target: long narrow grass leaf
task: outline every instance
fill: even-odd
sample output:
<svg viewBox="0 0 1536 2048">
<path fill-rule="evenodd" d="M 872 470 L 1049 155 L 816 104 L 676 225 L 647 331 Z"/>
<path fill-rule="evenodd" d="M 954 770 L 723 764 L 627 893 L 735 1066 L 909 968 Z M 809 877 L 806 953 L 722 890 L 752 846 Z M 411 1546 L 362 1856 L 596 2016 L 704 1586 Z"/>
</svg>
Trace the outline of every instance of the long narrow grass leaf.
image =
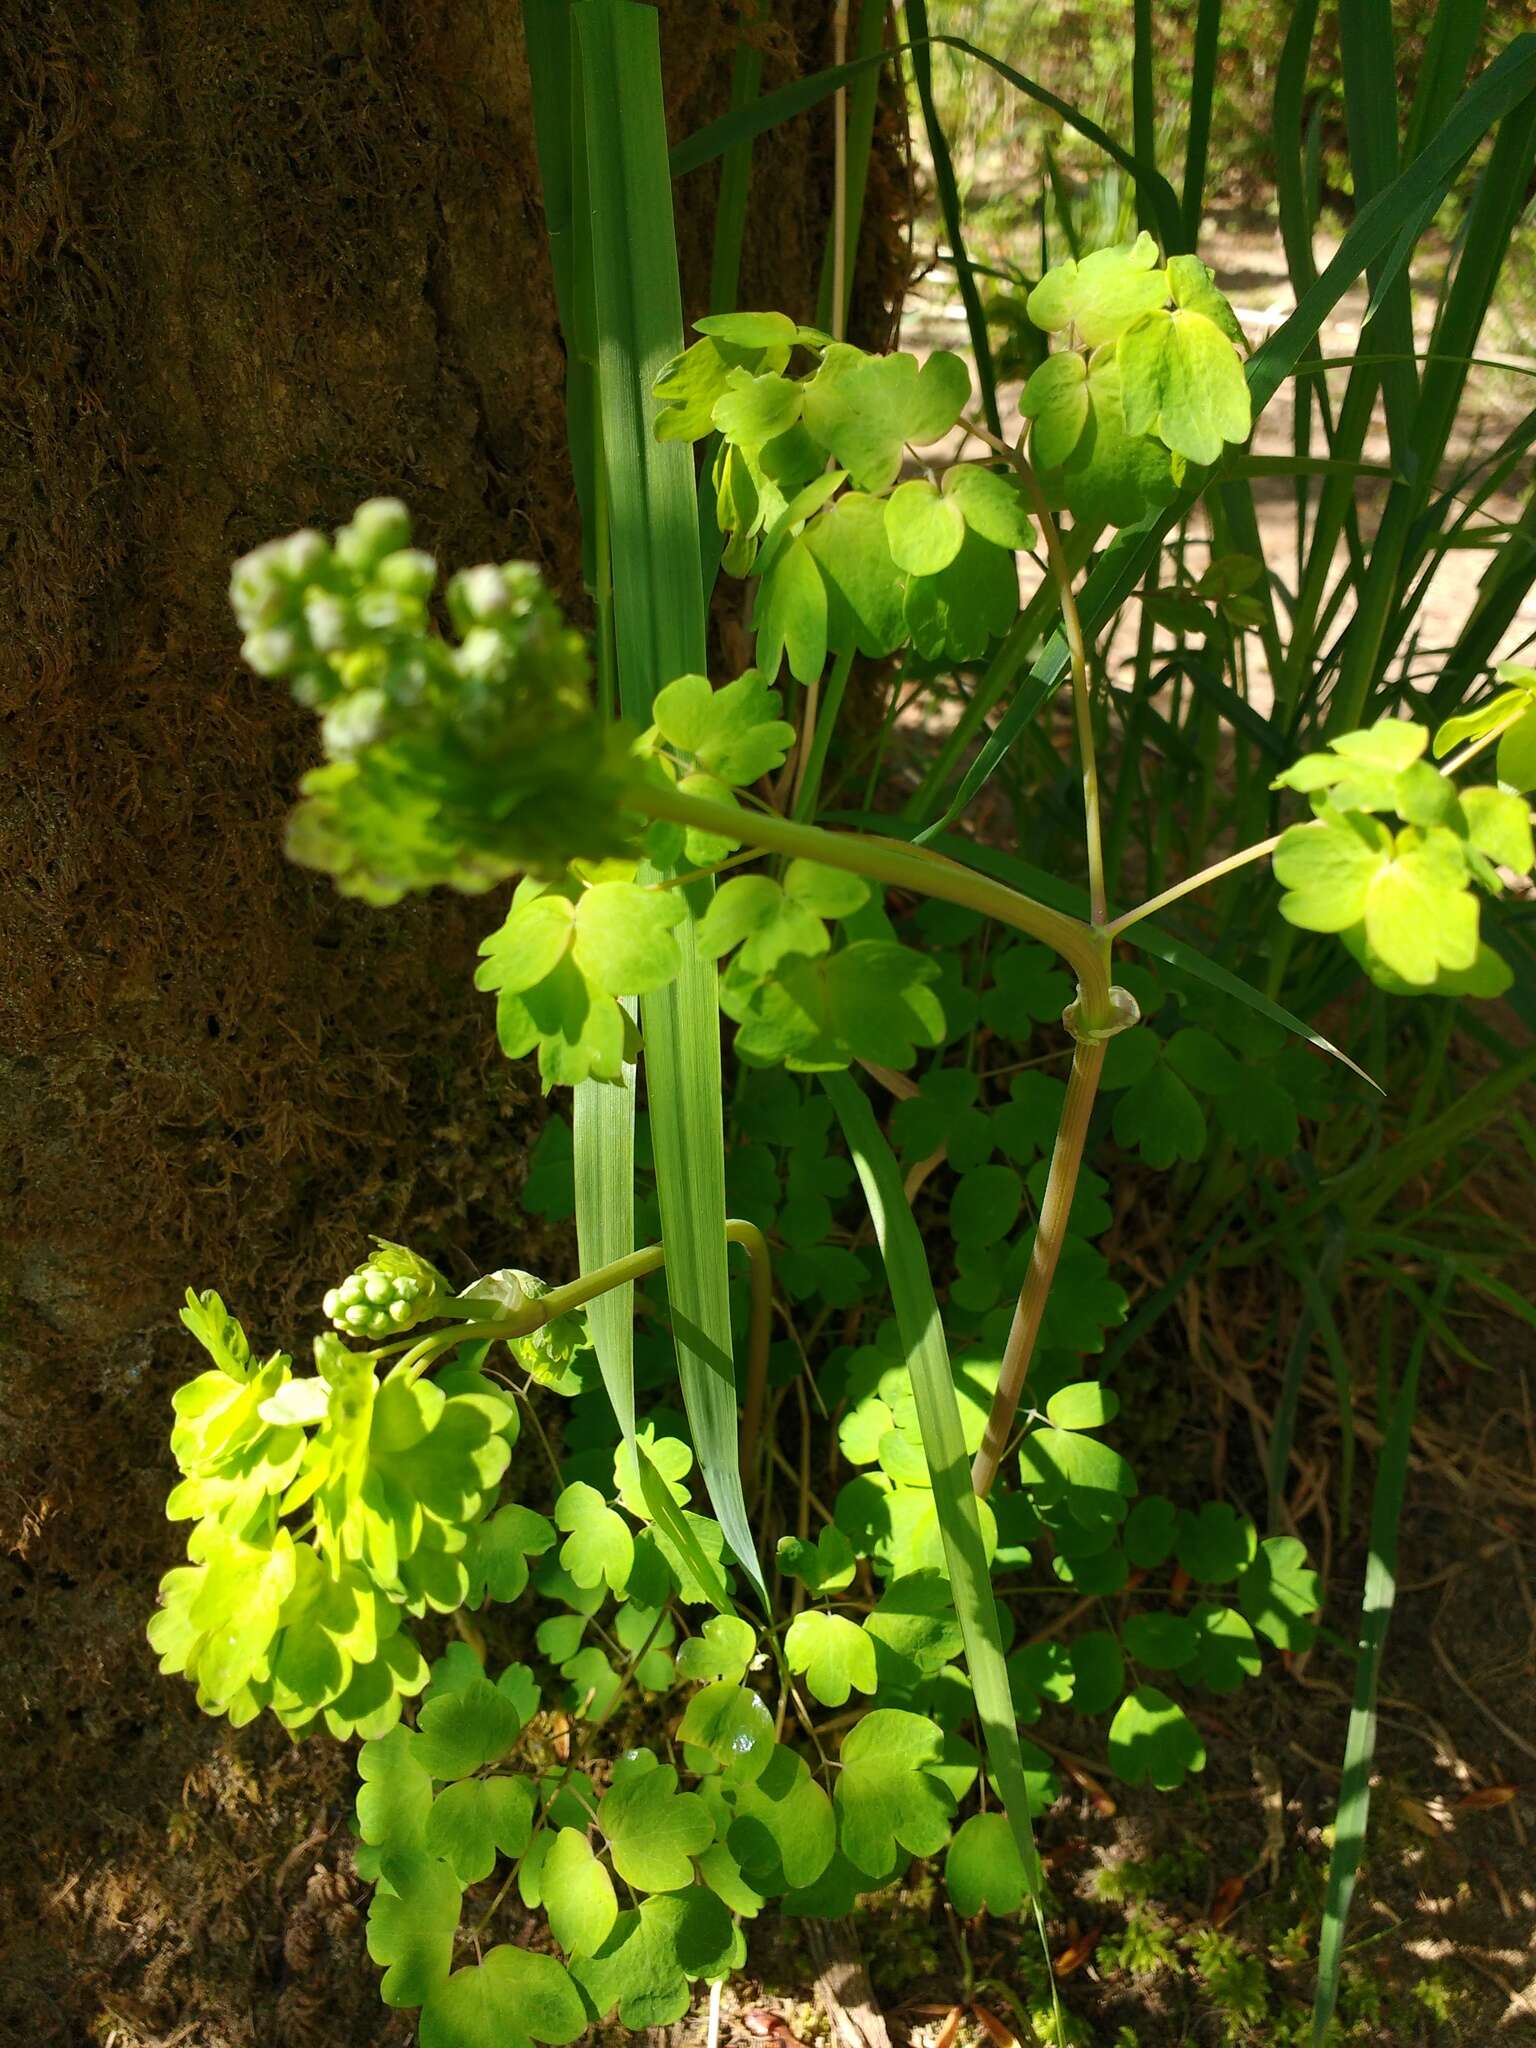
<svg viewBox="0 0 1536 2048">
<path fill-rule="evenodd" d="M 635 1067 L 625 1062 L 622 1086 L 588 1079 L 575 1087 L 573 1107 L 574 1161 L 577 1238 L 581 1269 L 587 1272 L 624 1257 L 634 1249 L 634 1159 Z M 587 1307 L 586 1317 L 603 1382 L 626 1443 L 633 1441 L 635 1426 L 633 1351 L 634 1283 L 627 1283 L 595 1298 Z"/>
<path fill-rule="evenodd" d="M 967 1665 L 989 1765 L 1000 1790 L 1031 1894 L 1038 1899 L 1042 1882 L 1002 1638 L 947 1348 L 920 1232 L 904 1193 L 900 1169 L 877 1124 L 866 1096 L 845 1072 L 821 1077 L 841 1125 L 865 1195 L 883 1259 L 911 1383 L 957 1617 L 962 1628 Z"/>
<path fill-rule="evenodd" d="M 655 10 L 628 0 L 585 0 L 574 9 L 584 97 L 602 440 L 608 483 L 620 702 L 627 714 L 643 724 L 656 691 L 675 676 L 705 669 L 706 644 L 692 454 L 684 444 L 656 442 L 648 409 L 653 379 L 682 346 L 682 324 Z M 737 1409 L 726 1258 L 720 1034 L 715 967 L 696 953 L 691 923 L 679 928 L 683 962 L 677 981 L 642 1000 L 646 1084 L 680 1382 L 702 1477 L 728 1544 L 760 1590 L 763 1584 L 746 1516 L 737 1451 Z"/>
<path fill-rule="evenodd" d="M 1199 0 L 1190 75 L 1190 103 L 1182 194 L 1182 211 L 1186 244 L 1192 250 L 1197 244 L 1203 213 L 1205 183 L 1212 118 L 1216 96 L 1216 79 L 1222 16 L 1222 0 Z"/>
<path fill-rule="evenodd" d="M 1393 1405 L 1382 1448 L 1373 1495 L 1369 1556 L 1362 1608 L 1353 1703 L 1349 1720 L 1319 1949 L 1318 1979 L 1312 2018 L 1312 2048 L 1323 2048 L 1338 1999 L 1348 1916 L 1367 1834 L 1377 1730 L 1377 1698 L 1382 1659 L 1397 1588 L 1399 1533 L 1405 1497 L 1420 1370 L 1431 1322 L 1420 1320 Z M 1443 1276 L 1432 1306 L 1437 1309 L 1445 1296 L 1447 1276 Z"/>
<path fill-rule="evenodd" d="M 739 140 L 762 133 L 812 108 L 841 87 L 851 85 L 868 66 L 890 61 L 909 46 L 904 43 L 839 66 L 832 66 L 763 96 L 753 107 L 731 111 L 680 142 L 671 153 L 672 176 L 679 177 L 712 161 Z M 995 71 L 1017 90 L 1051 112 L 1145 186 L 1154 207 L 1159 231 L 1170 252 L 1183 247 L 1183 226 L 1178 197 L 1167 180 L 1116 141 L 1099 124 L 1035 80 L 962 37 L 940 34 L 926 37 L 928 45 L 952 48 Z"/>
<path fill-rule="evenodd" d="M 851 307 L 855 273 L 855 258 L 863 215 L 881 82 L 880 65 L 869 62 L 848 93 L 846 137 L 846 185 L 844 219 L 846 263 L 840 326 L 835 331 L 845 331 Z M 884 0 L 862 0 L 858 13 L 857 57 L 868 60 L 881 55 L 888 18 Z M 834 331 L 832 302 L 835 238 L 829 231 L 818 291 L 817 324 L 825 330 Z"/>
<path fill-rule="evenodd" d="M 925 0 L 905 0 L 904 12 L 909 34 L 908 48 L 920 107 L 922 112 L 938 202 L 964 308 L 983 410 L 992 434 L 1001 434 L 992 351 L 979 290 L 967 253 L 961 201 L 948 142 L 938 111 L 933 87 L 931 51 Z"/>
</svg>

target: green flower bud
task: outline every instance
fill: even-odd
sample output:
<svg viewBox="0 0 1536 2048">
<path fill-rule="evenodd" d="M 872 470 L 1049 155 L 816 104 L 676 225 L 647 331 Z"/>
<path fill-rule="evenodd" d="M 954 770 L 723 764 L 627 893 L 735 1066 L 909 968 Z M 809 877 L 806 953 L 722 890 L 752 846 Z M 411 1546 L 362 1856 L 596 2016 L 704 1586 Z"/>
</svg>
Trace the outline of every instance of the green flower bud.
<svg viewBox="0 0 1536 2048">
<path fill-rule="evenodd" d="M 452 1293 L 446 1280 L 430 1263 L 407 1248 L 375 1238 L 376 1251 L 364 1263 L 323 1298 L 322 1308 L 332 1323 L 346 1334 L 379 1337 L 398 1334 L 438 1315 Z"/>
<path fill-rule="evenodd" d="M 308 650 L 294 633 L 286 627 L 274 627 L 247 634 L 242 644 L 242 657 L 258 675 L 273 678 L 285 675 Z"/>
<path fill-rule="evenodd" d="M 408 546 L 411 535 L 410 515 L 403 503 L 395 498 L 376 498 L 359 505 L 351 521 L 337 531 L 334 550 L 337 560 L 350 568 L 369 572 L 385 557 Z"/>
<path fill-rule="evenodd" d="M 374 572 L 375 581 L 387 589 L 419 598 L 428 597 L 436 581 L 437 565 L 434 557 L 424 551 L 413 549 L 401 549 L 383 558 L 377 565 Z"/>
</svg>

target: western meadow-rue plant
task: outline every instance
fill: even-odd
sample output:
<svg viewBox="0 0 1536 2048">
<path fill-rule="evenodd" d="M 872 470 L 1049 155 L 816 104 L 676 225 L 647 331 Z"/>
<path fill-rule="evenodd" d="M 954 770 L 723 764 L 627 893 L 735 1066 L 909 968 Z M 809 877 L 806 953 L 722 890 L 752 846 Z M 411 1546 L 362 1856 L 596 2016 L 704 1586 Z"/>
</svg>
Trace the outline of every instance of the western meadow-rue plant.
<svg viewBox="0 0 1536 2048">
<path fill-rule="evenodd" d="M 1171 1791 L 1206 1762 L 1197 1709 L 1313 1639 L 1319 1588 L 1302 1546 L 1214 1500 L 1193 1509 L 1141 1491 L 1111 1437 L 1120 1399 L 1085 1366 L 1127 1307 L 1094 1240 L 1109 1224 L 1105 1185 L 1083 1162 L 1098 1095 L 1114 1095 L 1113 1135 L 1153 1168 L 1200 1156 L 1210 1119 L 1246 1158 L 1288 1154 L 1317 1095 L 1317 1064 L 1286 1049 L 1287 1012 L 1186 966 L 1160 976 L 1116 953 L 1154 911 L 1247 863 L 1271 856 L 1287 921 L 1340 940 L 1385 990 L 1495 995 L 1508 973 L 1481 931 L 1480 904 L 1534 864 L 1527 794 L 1536 781 L 1536 675 L 1430 733 L 1396 717 L 1333 737 L 1275 778 L 1311 814 L 1113 916 L 1077 575 L 1101 530 L 1133 526 L 1209 482 L 1252 427 L 1241 330 L 1203 263 L 1141 236 L 1050 269 L 1026 299 L 1046 352 L 1023 390 L 1024 439 L 1012 446 L 969 415 L 969 373 L 953 354 L 875 356 L 778 313 L 717 313 L 653 381 L 654 445 L 711 441 L 706 488 L 727 575 L 752 580 L 753 665 L 737 676 L 671 675 L 628 720 L 594 704 L 587 652 L 528 563 L 479 566 L 451 579 L 439 630 L 435 570 L 396 500 L 370 501 L 332 538 L 303 531 L 238 562 L 230 589 L 249 664 L 318 713 L 323 762 L 304 778 L 288 846 L 346 893 L 383 906 L 432 887 L 512 892 L 476 973 L 504 1052 L 579 1093 L 574 1159 L 551 1121 L 525 1198 L 561 1215 L 605 1162 L 588 1134 L 634 1090 L 666 992 L 708 989 L 735 1028 L 727 1241 L 746 1253 L 746 1284 L 730 1303 L 746 1373 L 689 1336 L 742 1418 L 732 1535 L 697 1377 L 682 1376 L 686 1419 L 667 1404 L 674 1373 L 644 1324 L 629 1363 L 634 1288 L 676 1313 L 690 1265 L 626 1178 L 619 1249 L 561 1287 L 509 1267 L 458 1291 L 426 1258 L 385 1241 L 325 1294 L 311 1373 L 279 1353 L 262 1362 L 217 1294 L 190 1295 L 183 1319 L 211 1364 L 175 1396 L 173 1518 L 191 1523 L 187 1564 L 166 1576 L 150 1641 L 210 1713 L 359 1739 L 358 1870 L 375 1886 L 367 1936 L 387 2004 L 419 2009 L 423 2048 L 569 2042 L 613 2012 L 630 2029 L 666 2025 L 745 1956 L 742 1924 L 766 1910 L 832 1916 L 931 1857 L 959 1914 L 1042 1912 L 1031 1820 L 1057 1797 L 1056 1746 L 1019 1735 L 1055 1707 L 1099 1723 L 1111 1771 Z M 854 659 L 973 660 L 1018 629 L 1017 552 L 1040 544 L 1067 646 L 1085 821 L 1087 916 L 910 839 L 816 823 Z M 986 1094 L 965 1048 L 979 1018 L 1004 1041 L 1059 1027 L 1072 1051 L 1065 1084 L 1027 1058 Z M 941 1163 L 949 1173 L 949 1352 L 911 1202 Z M 477 1613 L 527 1602 L 534 1659 L 490 1670 Z M 842 1480 L 828 1505 L 812 1485 L 810 1399 L 834 1419 Z M 796 1514 L 765 1575 L 757 1548 L 775 1468 L 787 1465 Z M 543 1948 L 481 1942 L 511 1890 L 548 1926 Z M 1013 1585 L 1063 1589 L 1063 1617 L 1017 1638 Z M 936 469 L 923 455 L 961 426 L 990 453 Z M 1246 574 L 1230 565 L 1201 596 L 1241 609 Z M 874 1237 L 835 1228 L 857 1177 Z M 524 1426 L 538 1453 L 516 1476 L 540 1507 L 504 1491 Z M 802 1434 L 781 1443 L 771 1420 L 793 1388 Z M 893 1104 L 883 1132 L 857 1069 Z M 443 1615 L 463 1637 L 429 1663 Z M 1493 781 L 1456 780 L 1494 748 Z M 652 1131 L 669 1102 L 649 1075 Z"/>
</svg>

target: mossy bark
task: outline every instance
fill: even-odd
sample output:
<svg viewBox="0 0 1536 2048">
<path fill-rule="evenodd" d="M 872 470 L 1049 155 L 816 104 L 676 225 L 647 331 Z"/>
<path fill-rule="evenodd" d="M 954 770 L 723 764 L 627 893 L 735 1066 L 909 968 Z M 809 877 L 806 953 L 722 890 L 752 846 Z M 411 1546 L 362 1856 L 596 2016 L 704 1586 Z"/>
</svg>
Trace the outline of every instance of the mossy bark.
<svg viewBox="0 0 1536 2048">
<path fill-rule="evenodd" d="M 361 1957 L 341 1846 L 345 1767 L 201 1722 L 182 1684 L 155 1676 L 141 1629 L 179 1535 L 162 1522 L 169 1392 L 193 1364 L 174 1321 L 183 1287 L 216 1285 L 262 1343 L 291 1342 L 370 1232 L 408 1236 L 458 1272 L 540 1260 L 521 1233 L 516 1188 L 542 1110 L 530 1075 L 500 1062 L 470 972 L 488 906 L 444 897 L 372 914 L 282 860 L 281 821 L 313 746 L 312 722 L 239 664 L 224 593 L 230 558 L 272 533 L 340 520 L 362 496 L 399 493 L 445 563 L 530 556 L 579 612 L 578 537 L 562 417 L 563 360 L 547 263 L 519 7 L 495 0 L 36 0 L 0 21 L 0 264 L 7 310 L 0 331 L 0 720 L 7 782 L 0 817 L 0 1168 L 6 1193 L 0 1298 L 6 1428 L 0 1459 L 0 1528 L 15 1547 L 10 1706 L 33 1716 L 8 1819 L 4 1877 L 37 1930 L 0 1992 L 8 2039 L 136 2044 L 193 2031 L 199 2044 L 393 2039 Z M 735 43 L 761 40 L 770 84 L 830 61 L 831 10 L 818 0 L 665 0 L 661 28 L 674 134 L 722 112 Z M 832 186 L 830 112 L 825 107 L 760 145 L 742 299 L 811 317 Z M 860 268 L 859 322 L 877 340 L 904 270 L 898 112 L 883 129 Z M 702 311 L 716 182 L 708 169 L 678 189 L 689 311 Z M 315 1853 L 277 1869 L 313 1828 Z"/>
</svg>

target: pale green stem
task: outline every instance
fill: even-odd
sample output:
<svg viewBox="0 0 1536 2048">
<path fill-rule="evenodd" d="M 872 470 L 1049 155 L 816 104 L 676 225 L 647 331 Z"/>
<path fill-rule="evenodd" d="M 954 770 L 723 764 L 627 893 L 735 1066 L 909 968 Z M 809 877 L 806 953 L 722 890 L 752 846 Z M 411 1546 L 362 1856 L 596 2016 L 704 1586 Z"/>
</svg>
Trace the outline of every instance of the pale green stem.
<svg viewBox="0 0 1536 2048">
<path fill-rule="evenodd" d="M 1007 1340 L 998 1385 L 983 1438 L 972 1468 L 973 1490 L 982 1498 L 990 1491 L 1008 1443 L 1067 1231 L 1089 1123 L 1103 1065 L 1105 1043 L 1079 1040 L 1076 1046 L 1028 1270 Z"/>
<path fill-rule="evenodd" d="M 1079 983 L 1085 1025 L 1105 1029 L 1115 1021 L 1109 994 L 1109 949 L 1101 932 L 955 862 L 866 834 L 834 832 L 767 813 L 710 801 L 661 784 L 659 780 L 638 787 L 631 799 L 637 811 L 721 838 L 758 845 L 767 851 L 843 869 L 890 886 L 962 905 L 1038 939 L 1060 955 L 1073 970 Z"/>
<path fill-rule="evenodd" d="M 612 1289 L 637 1281 L 665 1266 L 664 1246 L 644 1247 L 542 1295 L 529 1298 L 522 1310 L 492 1319 L 467 1319 L 451 1330 L 435 1331 L 417 1343 L 402 1361 L 412 1382 L 443 1354 L 468 1342 L 506 1340 L 525 1336 Z M 727 1241 L 741 1246 L 748 1254 L 751 1272 L 750 1312 L 746 1387 L 743 1403 L 742 1446 L 754 1446 L 759 1438 L 771 1332 L 772 1279 L 770 1251 L 759 1227 L 744 1219 L 728 1219 L 724 1228 Z"/>
<path fill-rule="evenodd" d="M 1507 716 L 1488 732 L 1471 741 L 1442 766 L 1441 772 L 1447 776 L 1453 775 L 1488 746 L 1499 740 L 1509 728 L 1525 715 L 1530 706 L 1524 704 L 1514 706 Z"/>
<path fill-rule="evenodd" d="M 1265 840 L 1254 844 L 1196 873 L 1113 920 L 1104 927 L 1105 936 L 1112 939 L 1130 927 L 1185 896 L 1254 860 L 1265 857 L 1273 852 L 1284 835 L 1277 834 Z"/>
<path fill-rule="evenodd" d="M 1092 923 L 1101 927 L 1108 916 L 1102 842 L 1101 810 L 1086 647 L 1071 572 L 1049 503 L 1021 447 L 1014 447 L 977 424 L 966 421 L 966 430 L 1003 455 L 1014 468 L 1040 528 L 1050 572 L 1058 593 L 1064 634 L 1069 650 L 1074 713 L 1083 784 L 1086 846 Z"/>
</svg>

